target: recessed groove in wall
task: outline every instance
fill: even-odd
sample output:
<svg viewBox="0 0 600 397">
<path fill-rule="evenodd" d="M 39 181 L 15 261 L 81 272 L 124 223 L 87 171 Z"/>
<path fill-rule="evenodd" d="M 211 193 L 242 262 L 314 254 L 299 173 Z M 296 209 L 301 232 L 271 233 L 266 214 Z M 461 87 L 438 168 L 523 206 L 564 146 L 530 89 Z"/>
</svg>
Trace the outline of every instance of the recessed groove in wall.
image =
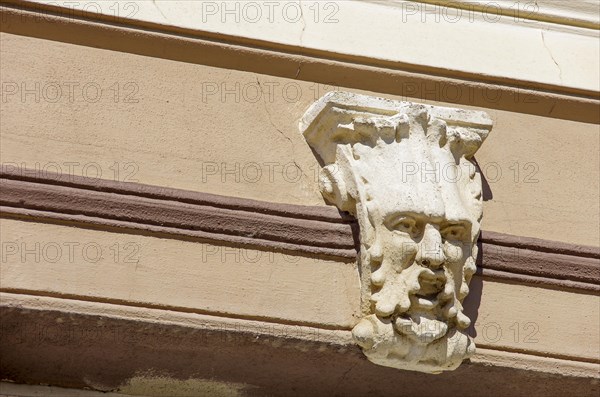
<svg viewBox="0 0 600 397">
<path fill-rule="evenodd" d="M 583 362 L 592 364 L 596 364 L 600 363 L 600 359 L 594 359 L 557 354 L 548 355 L 547 353 L 533 351 L 525 349 L 512 348 L 503 346 L 499 347 L 483 343 L 478 343 L 477 348 L 485 349 L 490 350 L 494 350 L 500 352 L 508 352 L 513 353 L 526 354 L 531 356 L 546 357 L 551 357 L 556 359 L 573 361 L 574 362 Z"/>
<path fill-rule="evenodd" d="M 240 245 L 245 247 L 290 252 L 300 255 L 322 256 L 345 262 L 356 260 L 358 227 L 353 218 L 332 207 L 313 207 L 272 203 L 155 186 L 37 172 L 32 170 L 6 171 L 0 172 L 0 213 L 2 217 L 63 224 L 80 227 L 108 229 L 120 232 L 153 235 L 162 237 L 204 241 L 227 245 Z M 600 292 L 600 248 L 584 246 L 490 232 L 482 232 L 478 262 L 483 276 L 532 284 L 596 292 Z"/>
<path fill-rule="evenodd" d="M 394 95 L 426 101 L 445 101 L 441 92 L 457 92 L 462 94 L 445 100 L 456 104 L 501 110 L 590 123 L 600 123 L 600 115 L 597 111 L 599 92 L 483 75 L 476 75 L 454 70 L 429 67 L 314 50 L 208 32 L 199 32 L 138 21 L 134 24 L 119 24 L 110 16 L 95 15 L 88 19 L 62 13 L 65 9 L 38 5 L 30 9 L 31 4 L 17 1 L 5 1 L 0 7 L 3 23 L 0 30 L 7 33 L 176 61 L 255 73 Z M 38 13 L 43 10 L 43 19 Z"/>
<path fill-rule="evenodd" d="M 64 301 L 69 300 L 79 302 L 107 304 L 122 308 L 140 308 L 154 310 L 163 310 L 178 313 L 196 314 L 210 317 L 216 320 L 218 319 L 225 320 L 225 319 L 262 322 L 268 324 L 284 326 L 292 326 L 309 327 L 316 330 L 336 332 L 347 332 L 351 330 L 348 327 L 336 326 L 307 321 L 295 321 L 265 316 L 256 316 L 213 311 L 187 307 L 138 301 L 127 299 L 104 298 L 97 296 L 91 296 L 67 293 L 61 293 L 26 289 L 6 288 L 0 288 L 0 294 L 6 294 L 57 299 Z"/>
<path fill-rule="evenodd" d="M 591 386 L 597 377 L 597 366 L 586 362 L 553 358 L 543 355 L 524 354 L 479 347 L 474 358 L 457 371 L 437 376 L 410 371 L 396 371 L 369 363 L 351 341 L 350 331 L 279 325 L 248 320 L 231 319 L 162 310 L 46 297 L 1 293 L 1 317 L 5 326 L 0 337 L 4 354 L 0 370 L 10 380 L 36 384 L 53 382 L 63 385 L 92 388 L 99 384 L 106 390 L 115 389 L 124 384 L 137 372 L 144 373 L 149 368 L 178 375 L 183 380 L 192 379 L 199 373 L 212 373 L 215 380 L 244 383 L 249 379 L 266 387 L 257 395 L 285 395 L 289 388 L 290 381 L 281 382 L 282 376 L 290 373 L 298 395 L 395 395 L 400 384 L 409 396 L 425 390 L 428 394 L 463 395 L 465 382 L 475 384 L 473 395 L 488 395 L 490 390 L 504 390 L 510 395 L 547 396 L 550 390 L 567 390 L 577 396 L 595 395 Z M 373 391 L 373 386 L 364 382 L 365 378 L 374 379 L 377 390 Z M 268 389 L 274 378 L 275 389 Z M 264 376 L 275 372 L 279 376 Z M 112 370 L 106 372 L 107 362 Z"/>
</svg>

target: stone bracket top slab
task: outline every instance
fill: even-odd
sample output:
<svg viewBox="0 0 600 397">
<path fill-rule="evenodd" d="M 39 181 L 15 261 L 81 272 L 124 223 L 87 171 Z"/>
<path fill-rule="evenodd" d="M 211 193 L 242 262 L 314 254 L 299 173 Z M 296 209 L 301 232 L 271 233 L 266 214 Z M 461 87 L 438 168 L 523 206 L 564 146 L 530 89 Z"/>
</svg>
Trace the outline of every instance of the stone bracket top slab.
<svg viewBox="0 0 600 397">
<path fill-rule="evenodd" d="M 421 104 L 413 102 L 400 101 L 340 91 L 334 91 L 328 93 L 311 105 L 299 122 L 299 129 L 311 146 L 318 149 L 321 159 L 327 164 L 335 163 L 335 150 L 333 146 L 342 142 L 338 135 L 348 136 L 348 130 L 354 130 L 357 124 L 372 124 L 376 129 L 393 128 L 399 123 L 408 122 L 409 116 L 417 117 L 424 114 L 428 120 L 441 120 L 449 130 L 458 135 L 475 134 L 478 148 L 492 129 L 493 121 L 487 112 L 476 110 L 470 110 Z M 338 130 L 346 130 L 339 135 Z M 329 146 L 326 141 L 333 144 Z"/>
<path fill-rule="evenodd" d="M 404 113 L 413 108 L 420 108 L 428 111 L 431 116 L 445 121 L 450 125 L 468 126 L 491 130 L 494 121 L 486 112 L 477 110 L 468 110 L 448 107 L 420 104 L 414 102 L 400 101 L 340 91 L 333 91 L 326 94 L 313 104 L 305 113 L 300 122 L 300 129 L 303 134 L 317 121 L 325 122 L 324 118 L 335 113 L 324 111 L 335 108 L 378 116 L 392 116 L 399 113 Z"/>
</svg>

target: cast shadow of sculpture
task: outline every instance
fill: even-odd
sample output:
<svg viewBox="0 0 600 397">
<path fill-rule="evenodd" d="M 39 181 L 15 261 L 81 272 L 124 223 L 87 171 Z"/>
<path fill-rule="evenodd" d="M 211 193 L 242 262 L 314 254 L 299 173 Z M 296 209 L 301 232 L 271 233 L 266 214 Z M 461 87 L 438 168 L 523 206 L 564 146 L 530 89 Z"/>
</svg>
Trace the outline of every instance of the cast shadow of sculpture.
<svg viewBox="0 0 600 397">
<path fill-rule="evenodd" d="M 478 249 L 476 262 L 478 269 L 469 286 L 470 290 L 469 295 L 465 298 L 464 305 L 465 314 L 471 319 L 471 324 L 467 330 L 468 334 L 473 338 L 477 338 L 477 331 L 475 327 L 478 317 L 482 294 L 483 294 L 483 282 L 481 276 L 481 267 L 483 263 L 484 248 L 480 238 L 477 243 Z M 481 176 L 482 184 L 482 196 L 484 202 L 493 199 L 493 193 L 488 182 L 477 161 L 474 158 L 473 161 L 477 169 Z"/>
<path fill-rule="evenodd" d="M 489 184 L 476 159 L 474 157 L 473 162 L 477 170 L 477 172 L 481 175 L 482 185 L 482 193 L 483 201 L 488 201 L 493 199 L 493 193 Z"/>
</svg>

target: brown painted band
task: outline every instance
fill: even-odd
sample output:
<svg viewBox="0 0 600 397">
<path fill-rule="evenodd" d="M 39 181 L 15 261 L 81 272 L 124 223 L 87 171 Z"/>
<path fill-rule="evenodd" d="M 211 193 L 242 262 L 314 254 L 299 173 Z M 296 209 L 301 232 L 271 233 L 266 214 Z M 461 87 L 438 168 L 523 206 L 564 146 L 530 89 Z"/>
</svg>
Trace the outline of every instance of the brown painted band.
<svg viewBox="0 0 600 397">
<path fill-rule="evenodd" d="M 334 207 L 312 207 L 272 203 L 131 183 L 119 182 L 24 170 L 20 172 L 3 170 L 0 174 L 0 212 L 3 217 L 76 225 L 85 227 L 117 229 L 122 232 L 156 235 L 173 238 L 188 239 L 322 256 L 343 261 L 355 261 L 357 251 L 357 225 L 348 214 L 341 214 Z M 483 231 L 478 265 L 491 276 L 518 281 L 595 291 L 600 291 L 600 249 Z"/>
<path fill-rule="evenodd" d="M 494 245 L 518 248 L 544 252 L 593 258 L 600 259 L 600 248 L 575 244 L 572 244 L 521 236 L 516 236 L 500 233 L 488 231 L 481 231 L 480 241 Z"/>
<path fill-rule="evenodd" d="M 293 207 L 282 217 L 279 205 L 275 204 L 273 213 L 269 213 L 267 202 L 256 205 L 256 212 L 251 209 L 256 202 L 250 201 L 238 208 L 229 208 L 231 203 L 219 196 L 188 192 L 188 198 L 196 196 L 202 204 L 195 204 L 180 201 L 179 191 L 166 192 L 165 189 L 141 185 L 134 189 L 130 183 L 121 190 L 116 189 L 117 182 L 109 182 L 110 192 L 85 188 L 60 185 L 62 180 L 51 179 L 51 183 L 39 183 L 10 179 L 1 179 L 0 205 L 4 206 L 2 213 L 20 217 L 39 217 L 56 221 L 82 223 L 127 229 L 141 229 L 153 233 L 186 236 L 191 238 L 276 249 L 298 251 L 350 259 L 354 259 L 356 254 L 351 223 L 335 222 L 304 218 L 298 207 Z M 89 184 L 107 185 L 105 181 L 88 180 Z M 159 198 L 150 198 L 154 191 Z"/>
<path fill-rule="evenodd" d="M 74 214 L 65 214 L 48 211 L 40 211 L 22 208 L 0 206 L 0 218 L 25 220 L 94 229 L 107 230 L 126 233 L 201 242 L 213 243 L 221 245 L 270 250 L 299 255 L 308 255 L 346 262 L 352 262 L 356 260 L 356 249 L 333 248 L 313 246 L 259 239 L 257 238 L 214 233 L 204 231 L 176 228 L 122 221 L 112 219 L 92 217 Z"/>
<path fill-rule="evenodd" d="M 243 198 L 222 196 L 208 193 L 203 193 L 186 190 L 147 185 L 139 183 L 123 182 L 58 173 L 40 170 L 34 170 L 6 165 L 0 168 L 0 178 L 67 187 L 110 193 L 114 193 L 163 200 L 168 200 L 191 204 L 227 209 L 263 213 L 285 217 L 327 221 L 335 223 L 351 223 L 355 221 L 353 217 L 332 207 L 324 207 L 273 203 Z"/>
<path fill-rule="evenodd" d="M 598 93 L 530 82 L 509 80 L 440 69 L 426 68 L 390 61 L 374 61 L 368 58 L 350 57 L 324 51 L 311 50 L 205 32 L 192 31 L 136 21 L 139 26 L 120 24 L 110 17 L 94 16 L 95 20 L 64 14 L 57 7 L 36 5 L 30 9 L 27 3 L 11 0 L 0 5 L 2 20 L 0 30 L 7 33 L 177 61 L 256 73 L 298 80 L 414 98 L 423 101 L 451 102 L 456 104 L 600 124 L 600 115 L 597 111 Z M 444 92 L 457 92 L 456 96 L 445 98 Z"/>
<path fill-rule="evenodd" d="M 561 289 L 573 290 L 579 292 L 600 293 L 600 285 L 591 283 L 560 279 L 527 275 L 526 274 L 512 273 L 479 267 L 476 273 L 484 278 L 497 281 L 505 281 L 514 282 L 531 286 L 550 287 L 557 287 Z"/>
<path fill-rule="evenodd" d="M 579 255 L 574 253 L 568 254 L 547 251 L 551 242 L 547 240 L 541 248 L 522 248 L 517 245 L 513 246 L 503 246 L 482 240 L 481 246 L 482 250 L 482 257 L 479 261 L 479 265 L 487 269 L 513 273 L 519 273 L 531 276 L 570 280 L 596 284 L 600 284 L 600 259 Z M 585 255 L 594 247 L 587 247 L 589 251 L 584 251 Z M 564 243 L 558 243 L 559 249 L 563 247 Z"/>
<path fill-rule="evenodd" d="M 303 219 L 200 205 L 187 204 L 176 201 L 159 200 L 127 195 L 91 191 L 61 186 L 46 185 L 5 179 L 2 183 L 3 190 L 0 203 L 6 206 L 50 211 L 65 214 L 73 214 L 143 224 L 173 228 L 204 231 L 219 234 L 235 235 L 273 241 L 331 248 L 354 248 L 351 224 L 345 224 Z"/>
</svg>

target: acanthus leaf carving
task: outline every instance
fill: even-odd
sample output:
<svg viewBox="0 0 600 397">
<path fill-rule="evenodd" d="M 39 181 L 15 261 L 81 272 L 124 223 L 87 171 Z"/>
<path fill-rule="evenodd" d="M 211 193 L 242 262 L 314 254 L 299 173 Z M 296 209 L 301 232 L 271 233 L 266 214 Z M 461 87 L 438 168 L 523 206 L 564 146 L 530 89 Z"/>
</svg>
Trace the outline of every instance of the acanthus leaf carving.
<svg viewBox="0 0 600 397">
<path fill-rule="evenodd" d="M 300 122 L 300 129 L 323 167 L 320 179 L 321 191 L 326 200 L 357 217 L 360 229 L 360 262 L 363 317 L 353 329 L 353 338 L 373 363 L 397 368 L 433 373 L 455 369 L 475 352 L 474 342 L 466 332 L 471 320 L 464 314 L 462 303 L 469 291 L 468 285 L 476 269 L 477 243 L 482 215 L 482 192 L 481 177 L 472 159 L 492 128 L 491 118 L 484 112 L 441 107 L 389 100 L 344 92 L 331 92 L 313 104 Z"/>
</svg>

